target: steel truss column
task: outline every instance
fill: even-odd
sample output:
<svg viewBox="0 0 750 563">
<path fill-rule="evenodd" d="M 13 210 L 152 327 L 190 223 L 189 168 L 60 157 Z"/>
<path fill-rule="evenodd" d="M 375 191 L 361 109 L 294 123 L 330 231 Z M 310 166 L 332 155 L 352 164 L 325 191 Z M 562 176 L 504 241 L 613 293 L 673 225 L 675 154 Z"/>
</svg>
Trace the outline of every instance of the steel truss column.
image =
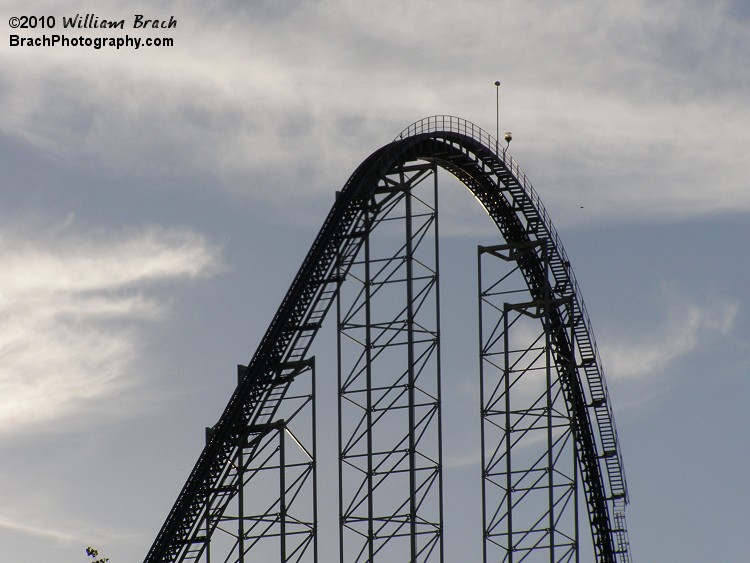
<svg viewBox="0 0 750 563">
<path fill-rule="evenodd" d="M 259 560 L 278 560 L 282 562 L 317 562 L 317 516 L 315 410 L 315 363 L 313 359 L 279 365 L 279 385 L 273 391 L 276 406 L 267 414 L 274 422 L 250 424 L 241 438 L 234 457 L 222 482 L 229 484 L 213 491 L 213 496 L 233 498 L 219 511 L 207 510 L 207 530 L 213 530 L 204 553 L 206 563 L 213 561 L 242 563 Z M 246 367 L 238 366 L 238 378 L 244 377 Z M 292 379 L 296 383 L 290 388 Z"/>
<path fill-rule="evenodd" d="M 381 179 L 365 210 L 363 252 L 351 265 L 347 283 L 340 289 L 338 301 L 340 556 L 342 562 L 407 561 L 413 562 L 443 561 L 442 534 L 442 454 L 441 447 L 437 213 L 437 175 L 432 163 L 396 167 Z"/>
<path fill-rule="evenodd" d="M 478 248 L 481 400 L 481 417 L 484 562 L 579 562 L 578 501 L 578 480 L 574 424 L 566 400 L 565 387 L 575 365 L 574 357 L 563 358 L 555 343 L 563 339 L 574 342 L 570 311 L 571 299 L 553 294 L 550 282 L 530 301 L 517 301 L 522 295 L 529 296 L 518 266 L 531 260 L 541 264 L 543 279 L 550 280 L 547 240 Z"/>
<path fill-rule="evenodd" d="M 587 510 L 595 560 L 601 563 L 631 562 L 624 510 L 628 492 L 611 403 L 591 323 L 562 243 L 534 187 L 515 161 L 476 125 L 454 116 L 434 116 L 416 122 L 364 160 L 345 183 L 254 354 L 239 385 L 235 389 L 146 556 L 145 563 L 206 563 L 224 536 L 230 546 L 225 553 L 245 553 L 252 542 L 248 512 L 259 513 L 248 478 L 255 452 L 261 452 L 261 429 L 290 418 L 281 406 L 291 386 L 290 366 L 307 360 L 309 349 L 339 291 L 348 291 L 348 300 L 339 301 L 340 422 L 339 447 L 341 474 L 341 559 L 347 561 L 374 559 L 402 561 L 429 552 L 442 554 L 442 528 L 441 481 L 439 377 L 434 381 L 426 374 L 439 373 L 437 263 L 423 257 L 437 214 L 414 189 L 434 172 L 430 166 L 405 166 L 405 162 L 432 162 L 456 176 L 485 208 L 505 240 L 516 244 L 494 249 L 513 257 L 526 283 L 517 288 L 532 301 L 494 295 L 488 284 L 480 285 L 486 320 L 482 322 L 482 408 L 485 559 L 527 561 L 534 555 L 564 558 L 566 535 L 578 546 L 577 530 L 566 515 L 577 510 L 578 495 L 564 493 L 580 483 Z M 578 459 L 578 474 L 563 464 L 572 427 Z M 285 537 L 289 535 L 290 515 L 289 494 L 279 492 L 279 515 L 286 514 Z M 413 242 L 398 249 L 390 225 L 399 226 L 399 236 Z M 366 260 L 353 264 L 367 238 Z M 257 555 L 253 546 L 253 560 L 273 560 L 276 555 Z M 566 423 L 559 388 L 571 416 Z M 352 266 L 352 283 L 341 284 Z M 538 242 L 547 238 L 546 259 Z M 236 511 L 236 525 L 224 517 Z M 215 534 L 218 525 L 233 532 Z M 230 563 L 220 553 L 212 560 Z M 522 551 L 539 538 L 534 550 Z M 550 356 L 556 359 L 557 369 L 548 363 Z M 411 197 L 412 211 L 403 210 Z M 299 520 L 316 522 L 314 515 Z"/>
</svg>

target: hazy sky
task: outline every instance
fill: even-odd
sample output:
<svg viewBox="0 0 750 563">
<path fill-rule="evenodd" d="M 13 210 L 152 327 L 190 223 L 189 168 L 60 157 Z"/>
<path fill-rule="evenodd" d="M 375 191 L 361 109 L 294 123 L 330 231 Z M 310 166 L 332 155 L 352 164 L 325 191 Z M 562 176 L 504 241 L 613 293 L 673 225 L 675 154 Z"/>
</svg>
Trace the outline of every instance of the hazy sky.
<svg viewBox="0 0 750 563">
<path fill-rule="evenodd" d="M 85 545 L 96 544 L 115 563 L 141 561 L 203 446 L 203 427 L 214 424 L 232 390 L 236 363 L 247 363 L 339 189 L 360 162 L 411 123 L 430 114 L 457 114 L 495 132 L 495 80 L 501 80 L 500 131 L 513 130 L 512 153 L 532 179 L 562 237 L 591 315 L 611 392 L 631 495 L 628 519 L 635 562 L 745 562 L 750 548 L 750 450 L 748 440 L 750 266 L 746 242 L 750 240 L 750 10 L 746 1 L 476 1 L 270 1 L 55 2 L 0 0 L 4 38 L 0 50 L 0 540 L 3 561 L 81 562 Z M 172 37 L 175 46 L 163 48 L 10 47 L 10 34 L 40 38 L 44 30 L 11 30 L 11 16 L 55 15 L 58 32 L 74 37 Z M 446 260 L 473 269 L 460 245 L 492 236 L 492 229 L 476 225 L 473 199 L 457 192 L 443 203 Z M 62 18 L 80 13 L 125 22 L 125 30 L 62 30 Z M 130 30 L 134 14 L 178 22 L 175 30 Z M 453 467 L 478 468 L 469 449 L 448 454 Z"/>
</svg>

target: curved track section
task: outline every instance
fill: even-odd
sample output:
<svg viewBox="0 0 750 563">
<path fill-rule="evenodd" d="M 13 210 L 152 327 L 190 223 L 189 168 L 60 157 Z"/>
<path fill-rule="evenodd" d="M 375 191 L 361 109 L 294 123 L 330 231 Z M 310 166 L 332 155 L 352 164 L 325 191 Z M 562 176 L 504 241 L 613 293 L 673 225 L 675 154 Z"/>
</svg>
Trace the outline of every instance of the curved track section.
<svg viewBox="0 0 750 563">
<path fill-rule="evenodd" d="M 294 376 L 292 371 L 307 359 L 307 353 L 362 242 L 362 224 L 379 182 L 392 169 L 417 160 L 430 161 L 451 172 L 472 192 L 496 224 L 506 242 L 519 244 L 547 240 L 551 276 L 546 276 L 541 256 L 530 252 L 519 265 L 531 295 L 535 299 L 551 292 L 572 302 L 573 339 L 560 330 L 555 345 L 561 357 L 576 357 L 576 364 L 569 381 L 562 382 L 575 433 L 580 470 L 597 561 L 616 563 L 630 562 L 624 518 L 627 489 L 616 431 L 600 358 L 584 303 L 563 246 L 536 192 L 515 161 L 498 145 L 498 141 L 470 122 L 451 116 L 434 116 L 415 123 L 401 133 L 396 140 L 374 152 L 357 168 L 341 191 L 249 365 L 241 369 L 241 379 L 217 424 L 211 429 L 207 443 L 144 562 L 148 563 L 197 562 L 205 551 L 212 529 L 204 523 L 217 521 L 238 489 L 238 475 L 231 467 L 248 427 L 272 424 L 279 403 Z M 552 320 L 562 323 L 565 311 L 552 312 Z"/>
</svg>

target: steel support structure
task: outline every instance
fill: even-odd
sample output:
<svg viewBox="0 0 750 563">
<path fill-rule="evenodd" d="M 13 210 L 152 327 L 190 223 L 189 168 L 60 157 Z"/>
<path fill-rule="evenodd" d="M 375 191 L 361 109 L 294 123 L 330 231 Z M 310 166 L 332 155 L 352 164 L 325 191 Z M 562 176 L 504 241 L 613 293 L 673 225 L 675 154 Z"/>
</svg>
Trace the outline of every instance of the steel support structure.
<svg viewBox="0 0 750 563">
<path fill-rule="evenodd" d="M 217 423 L 207 433 L 207 443 L 145 559 L 145 563 L 234 563 L 252 560 L 310 562 L 317 561 L 317 528 L 314 361 L 309 350 L 329 310 L 337 302 L 338 348 L 340 561 L 443 561 L 443 531 L 440 369 L 440 327 L 437 246 L 437 167 L 448 171 L 464 184 L 497 227 L 505 244 L 489 247 L 481 254 L 520 272 L 518 286 L 498 288 L 504 274 L 481 284 L 482 450 L 485 561 L 576 561 L 584 532 L 578 529 L 578 497 L 585 506 L 593 552 L 596 563 L 631 563 L 624 512 L 628 494 L 612 408 L 591 323 L 562 243 L 539 197 L 523 171 L 495 139 L 471 122 L 452 116 L 434 116 L 416 122 L 364 160 L 343 186 L 280 306 Z"/>
<path fill-rule="evenodd" d="M 556 349 L 556 341 L 573 341 L 569 298 L 552 294 L 550 283 L 538 298 L 530 302 L 518 264 L 531 259 L 542 263 L 544 275 L 549 276 L 547 239 L 532 242 L 478 247 L 482 470 L 484 562 L 522 562 L 579 563 L 578 480 L 574 425 L 565 397 L 563 381 L 570 381 L 574 364 L 573 347 L 565 351 Z M 555 323 L 552 310 L 565 311 Z"/>
<path fill-rule="evenodd" d="M 443 561 L 442 540 L 442 504 L 439 312 L 438 297 L 437 175 L 434 164 L 398 166 L 382 178 L 365 213 L 363 246 L 359 258 L 352 263 L 345 289 L 340 290 L 337 307 L 339 386 L 339 461 L 340 561 L 353 562 L 406 560 L 413 562 Z"/>
<path fill-rule="evenodd" d="M 213 491 L 203 519 L 204 541 L 193 545 L 192 554 L 196 560 L 222 563 L 230 561 L 240 563 L 256 561 L 259 556 L 282 563 L 317 562 L 317 511 L 315 361 L 311 359 L 280 365 L 279 379 L 282 384 L 272 389 L 266 412 L 259 413 L 272 422 L 249 424 L 241 435 L 234 457 L 221 481 Z M 238 376 L 240 380 L 246 375 L 247 367 L 238 365 Z M 214 429 L 206 428 L 207 439 L 211 438 Z"/>
</svg>

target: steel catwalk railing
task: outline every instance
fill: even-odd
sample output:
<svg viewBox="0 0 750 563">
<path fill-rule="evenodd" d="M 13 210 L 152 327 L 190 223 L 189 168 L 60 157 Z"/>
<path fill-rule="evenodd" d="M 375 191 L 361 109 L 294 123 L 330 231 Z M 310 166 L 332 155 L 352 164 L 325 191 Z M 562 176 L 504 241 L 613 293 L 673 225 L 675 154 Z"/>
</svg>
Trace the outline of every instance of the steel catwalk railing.
<svg viewBox="0 0 750 563">
<path fill-rule="evenodd" d="M 578 438 L 583 441 L 579 455 L 597 553 L 602 561 L 622 563 L 629 561 L 624 515 L 619 509 L 628 501 L 620 452 L 600 361 L 587 314 L 562 246 L 541 202 L 519 167 L 491 136 L 469 122 L 450 116 L 440 116 L 419 121 L 402 132 L 396 141 L 379 149 L 361 164 L 346 183 L 292 283 L 246 371 L 246 375 L 238 385 L 147 556 L 145 562 L 198 561 L 201 550 L 213 530 L 200 527 L 209 509 L 215 517 L 225 510 L 232 494 L 221 491 L 238 490 L 227 465 L 236 455 L 238 439 L 250 425 L 271 421 L 291 380 L 279 376 L 279 371 L 287 362 L 304 361 L 309 348 L 354 257 L 362 244 L 362 220 L 371 193 L 382 176 L 401 163 L 431 159 L 457 176 L 477 197 L 506 237 L 525 241 L 531 235 L 551 240 L 554 255 L 551 266 L 556 281 L 574 299 L 575 335 L 582 361 L 577 373 L 585 376 L 570 385 L 579 386 L 584 378 L 588 386 L 588 404 L 575 414 L 580 425 Z M 531 292 L 539 281 L 538 265 L 531 263 L 523 268 Z M 616 505 L 613 519 L 606 505 L 614 501 Z M 601 469 L 605 469 L 609 492 L 604 485 Z M 568 389 L 568 393 L 584 395 L 583 390 Z M 593 409 L 596 432 L 588 412 Z"/>
<path fill-rule="evenodd" d="M 337 207 L 330 213 L 250 363 L 242 369 L 243 375 L 219 421 L 212 428 L 206 445 L 144 561 L 150 563 L 182 562 L 191 563 L 199 561 L 204 552 L 213 529 L 206 530 L 201 524 L 206 521 L 215 526 L 219 518 L 205 518 L 210 509 L 216 517 L 223 512 L 232 496 L 238 492 L 238 478 L 231 469 L 231 460 L 236 459 L 239 440 L 251 426 L 272 422 L 291 379 L 284 374 L 287 366 L 303 361 L 322 320 L 332 303 L 338 283 L 344 277 L 362 242 L 359 222 L 364 202 L 354 201 L 345 207 Z M 365 169 L 377 158 L 371 157 L 359 167 Z M 336 251 L 328 245 L 329 241 L 335 241 Z"/>
<path fill-rule="evenodd" d="M 545 232 L 557 254 L 564 271 L 555 273 L 555 278 L 561 274 L 569 280 L 575 300 L 576 314 L 580 315 L 582 321 L 576 333 L 580 345 L 591 354 L 587 358 L 582 358 L 590 395 L 591 402 L 602 442 L 604 459 L 612 498 L 624 501 L 617 506 L 618 521 L 624 522 L 624 514 L 619 505 L 629 502 L 621 451 L 617 434 L 598 347 L 594 339 L 589 315 L 581 295 L 580 289 L 561 240 L 540 198 L 525 173 L 500 142 L 478 126 L 464 119 L 449 115 L 439 115 L 425 118 L 414 123 L 402 131 L 395 139 L 399 140 L 421 134 L 448 131 L 465 135 L 490 149 L 494 149 L 495 154 L 504 164 L 517 181 L 534 206 L 529 211 L 536 212 L 541 220 Z M 626 544 L 628 540 L 624 537 L 620 540 Z"/>
<path fill-rule="evenodd" d="M 525 561 L 535 552 L 534 560 L 558 563 L 579 563 L 577 463 L 574 440 L 575 421 L 573 409 L 568 409 L 562 382 L 570 379 L 574 361 L 571 348 L 568 357 L 563 357 L 551 347 L 560 336 L 554 331 L 566 331 L 568 340 L 572 340 L 572 322 L 554 323 L 551 315 L 553 308 L 570 306 L 570 298 L 561 299 L 552 293 L 550 283 L 541 298 L 529 302 L 527 289 L 519 289 L 519 264 L 524 255 L 538 251 L 543 259 L 547 257 L 546 239 L 531 243 L 479 246 L 478 258 L 480 371 L 483 517 L 484 523 L 484 562 L 509 563 Z M 549 263 L 544 260 L 544 275 L 550 276 Z"/>
<path fill-rule="evenodd" d="M 547 237 L 540 218 L 528 196 L 516 179 L 495 155 L 482 146 L 473 145 L 461 134 L 441 132 L 435 135 L 447 144 L 445 154 L 434 157 L 441 160 L 441 166 L 449 170 L 472 190 L 509 241 L 518 242 L 537 240 Z M 594 407 L 599 408 L 603 404 L 587 398 L 582 385 L 586 381 L 584 367 L 591 365 L 591 342 L 585 341 L 578 344 L 578 355 L 582 359 L 582 365 L 576 366 L 576 377 L 566 384 L 569 408 L 575 412 L 579 460 L 592 529 L 597 560 L 610 562 L 625 561 L 629 555 L 621 546 L 619 528 L 611 513 L 619 498 L 607 491 L 604 472 L 607 468 L 602 463 L 604 449 L 601 444 L 603 433 L 596 431 L 589 410 Z M 576 302 L 570 279 L 567 275 L 569 267 L 553 249 L 549 260 L 556 282 L 556 291 L 574 298 L 574 307 Z M 541 270 L 541 263 L 538 257 L 521 267 L 533 297 L 538 298 L 544 293 L 547 283 Z M 587 334 L 580 313 L 574 310 L 575 335 Z M 567 350 L 573 344 L 560 339 L 555 345 Z M 489 177 L 497 175 L 497 184 Z M 433 134 L 426 134 L 429 139 Z"/>
</svg>

